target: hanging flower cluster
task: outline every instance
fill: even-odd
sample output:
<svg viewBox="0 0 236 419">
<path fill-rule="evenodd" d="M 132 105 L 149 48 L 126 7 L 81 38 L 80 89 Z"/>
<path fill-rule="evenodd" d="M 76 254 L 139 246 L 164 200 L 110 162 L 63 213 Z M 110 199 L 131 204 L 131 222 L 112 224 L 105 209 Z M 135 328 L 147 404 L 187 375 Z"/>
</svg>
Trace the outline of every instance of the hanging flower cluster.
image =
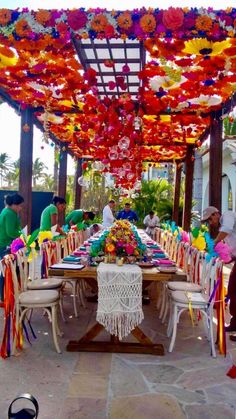
<svg viewBox="0 0 236 419">
<path fill-rule="evenodd" d="M 143 161 L 154 162 L 184 160 L 188 144 L 201 145 L 199 138 L 210 124 L 210 112 L 218 112 L 224 103 L 232 96 L 236 89 L 236 7 L 224 10 L 177 8 L 170 7 L 166 10 L 145 8 L 128 11 L 108 11 L 104 9 L 43 10 L 31 11 L 26 8 L 19 10 L 0 9 L 0 87 L 23 109 L 30 107 L 35 108 L 35 115 L 44 128 L 46 139 L 53 133 L 78 158 L 101 162 L 100 170 L 113 176 L 116 187 L 125 190 L 132 189 L 135 194 L 141 177 Z M 112 72 L 107 89 L 115 94 L 101 98 L 99 90 L 99 71 L 92 67 L 84 69 L 75 55 L 74 41 L 87 42 L 112 38 L 127 40 L 144 41 L 144 46 L 150 57 L 149 61 L 138 74 L 140 85 L 136 97 L 131 95 L 128 88 L 128 82 L 131 71 L 128 58 L 118 70 L 119 63 L 113 58 L 104 59 L 104 66 Z M 116 98 L 116 89 L 123 93 Z"/>
<path fill-rule="evenodd" d="M 59 36 L 65 42 L 67 41 L 69 32 L 73 31 L 82 38 L 100 38 L 98 39 L 118 37 L 133 39 L 137 38 L 141 40 L 145 39 L 151 35 L 156 35 L 160 38 L 169 37 L 167 38 L 175 37 L 179 39 L 194 38 L 205 35 L 214 39 L 222 39 L 235 36 L 235 29 L 236 9 L 230 8 L 223 10 L 215 11 L 211 8 L 205 9 L 170 7 L 166 10 L 148 8 L 136 9 L 132 11 L 110 11 L 98 8 L 85 10 L 84 8 L 68 10 L 45 10 L 31 11 L 24 7 L 21 12 L 17 10 L 0 9 L 0 30 L 3 34 L 11 35 L 15 38 L 37 39 L 46 34 L 51 34 L 56 40 Z"/>
</svg>

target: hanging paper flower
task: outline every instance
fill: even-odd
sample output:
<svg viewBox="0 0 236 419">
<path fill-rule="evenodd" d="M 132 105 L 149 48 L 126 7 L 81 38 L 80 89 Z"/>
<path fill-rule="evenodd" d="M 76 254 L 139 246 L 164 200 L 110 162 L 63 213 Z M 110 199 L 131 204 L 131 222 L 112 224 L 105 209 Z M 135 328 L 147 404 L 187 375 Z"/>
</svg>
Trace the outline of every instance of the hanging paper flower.
<svg viewBox="0 0 236 419">
<path fill-rule="evenodd" d="M 187 81 L 187 79 L 183 76 L 182 75 L 179 81 L 176 81 L 171 78 L 167 76 L 156 76 L 152 78 L 149 83 L 150 87 L 153 91 L 159 91 L 160 88 L 167 90 L 174 89 L 178 87 L 183 83 Z"/>
<path fill-rule="evenodd" d="M 11 16 L 12 14 L 11 10 L 3 8 L 1 9 L 0 10 L 0 25 L 4 26 L 8 24 L 11 20 Z"/>
<path fill-rule="evenodd" d="M 189 99 L 189 102 L 192 104 L 198 105 L 204 107 L 208 107 L 215 106 L 219 105 L 222 101 L 222 99 L 220 96 L 216 95 L 211 95 L 213 96 L 208 95 L 204 95 L 202 93 L 199 97 L 191 99 Z"/>
<path fill-rule="evenodd" d="M 86 14 L 84 11 L 80 10 L 73 10 L 68 12 L 67 21 L 70 27 L 75 31 L 80 29 L 86 26 L 87 20 L 88 19 Z"/>
<path fill-rule="evenodd" d="M 0 68 L 8 67 L 10 66 L 14 66 L 17 62 L 18 58 L 17 58 L 12 50 L 6 46 L 0 45 Z"/>
<path fill-rule="evenodd" d="M 50 12 L 47 10 L 43 9 L 39 9 L 35 14 L 35 20 L 42 25 L 44 25 L 50 20 L 51 16 Z"/>
<path fill-rule="evenodd" d="M 208 31 L 212 28 L 212 24 L 213 24 L 212 20 L 209 16 L 205 15 L 202 15 L 197 17 L 195 25 L 197 30 L 202 31 Z"/>
<path fill-rule="evenodd" d="M 220 242 L 219 243 L 218 242 L 214 248 L 214 249 L 220 257 L 224 263 L 230 263 L 232 260 L 231 250 L 229 246 L 226 243 Z"/>
<path fill-rule="evenodd" d="M 197 237 L 197 238 L 193 240 L 192 245 L 194 247 L 201 251 L 205 250 L 206 246 L 206 242 L 204 237 L 202 236 L 201 236 Z"/>
<path fill-rule="evenodd" d="M 95 31 L 96 32 L 100 32 L 104 31 L 108 23 L 107 17 L 103 14 L 98 14 L 96 15 L 95 15 L 91 22 L 91 29 Z"/>
<path fill-rule="evenodd" d="M 32 30 L 26 19 L 21 19 L 17 21 L 15 27 L 16 34 L 21 37 L 29 37 L 32 32 Z"/>
<path fill-rule="evenodd" d="M 143 31 L 147 33 L 150 33 L 154 31 L 156 27 L 156 22 L 155 18 L 152 14 L 148 13 L 148 14 L 143 15 L 140 20 L 140 25 Z"/>
<path fill-rule="evenodd" d="M 15 254 L 20 249 L 25 247 L 25 242 L 20 238 L 16 238 L 18 239 L 13 240 L 10 246 L 10 249 L 11 253 Z"/>
<path fill-rule="evenodd" d="M 38 235 L 38 241 L 40 246 L 44 241 L 52 240 L 53 236 L 53 235 L 51 231 L 40 231 Z"/>
<path fill-rule="evenodd" d="M 125 12 L 121 14 L 120 14 L 117 19 L 117 22 L 120 28 L 127 30 L 132 26 L 132 20 L 131 16 L 129 12 Z"/>
<path fill-rule="evenodd" d="M 203 38 L 199 38 L 188 41 L 185 42 L 185 47 L 182 52 L 184 52 L 191 55 L 199 55 L 208 56 L 220 55 L 225 49 L 230 47 L 230 41 L 228 40 L 223 41 L 219 42 L 208 41 L 207 39 Z"/>
<path fill-rule="evenodd" d="M 178 29 L 179 28 L 183 25 L 184 18 L 184 14 L 182 9 L 181 8 L 177 8 L 169 7 L 168 10 L 164 10 L 163 13 L 163 19 L 162 17 L 163 23 L 167 29 L 174 30 Z"/>
</svg>

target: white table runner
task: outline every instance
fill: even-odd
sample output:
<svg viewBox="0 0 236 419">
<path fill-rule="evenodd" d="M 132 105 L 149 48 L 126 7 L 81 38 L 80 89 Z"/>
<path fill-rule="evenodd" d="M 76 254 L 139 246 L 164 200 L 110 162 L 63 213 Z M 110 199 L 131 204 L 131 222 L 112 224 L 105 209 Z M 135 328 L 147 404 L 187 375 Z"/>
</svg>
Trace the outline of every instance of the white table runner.
<svg viewBox="0 0 236 419">
<path fill-rule="evenodd" d="M 111 334 L 117 336 L 121 339 L 128 335 L 135 327 L 141 323 L 144 317 L 142 307 L 142 272 L 140 266 L 126 264 L 122 266 L 118 266 L 115 264 L 109 264 L 101 263 L 97 269 L 98 291 L 97 321 L 104 326 L 107 331 Z"/>
</svg>

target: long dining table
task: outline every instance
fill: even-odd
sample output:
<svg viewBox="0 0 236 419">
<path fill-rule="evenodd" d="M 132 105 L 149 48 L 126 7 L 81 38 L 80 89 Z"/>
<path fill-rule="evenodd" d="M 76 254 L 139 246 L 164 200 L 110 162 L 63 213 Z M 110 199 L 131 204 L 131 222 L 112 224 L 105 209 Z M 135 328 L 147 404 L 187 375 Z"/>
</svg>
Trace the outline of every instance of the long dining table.
<svg viewBox="0 0 236 419">
<path fill-rule="evenodd" d="M 83 352 L 112 352 L 135 353 L 143 353 L 157 355 L 164 355 L 164 348 L 162 344 L 158 343 L 153 343 L 151 339 L 138 327 L 135 327 L 131 332 L 132 336 L 138 341 L 134 342 L 120 341 L 117 336 L 110 335 L 110 341 L 98 341 L 93 339 L 104 330 L 103 326 L 97 322 L 84 334 L 84 335 L 77 340 L 72 340 L 67 343 L 67 351 L 72 352 L 82 351 Z M 157 267 L 142 268 L 143 288 L 154 282 L 169 281 L 186 281 L 187 279 L 186 274 L 179 269 L 174 273 L 166 273 L 159 272 Z M 91 281 L 97 281 L 97 267 L 91 266 L 85 266 L 82 270 L 70 269 L 55 269 L 49 268 L 49 276 L 61 276 L 67 278 L 78 280 L 79 279 L 84 280 L 91 284 Z"/>
</svg>

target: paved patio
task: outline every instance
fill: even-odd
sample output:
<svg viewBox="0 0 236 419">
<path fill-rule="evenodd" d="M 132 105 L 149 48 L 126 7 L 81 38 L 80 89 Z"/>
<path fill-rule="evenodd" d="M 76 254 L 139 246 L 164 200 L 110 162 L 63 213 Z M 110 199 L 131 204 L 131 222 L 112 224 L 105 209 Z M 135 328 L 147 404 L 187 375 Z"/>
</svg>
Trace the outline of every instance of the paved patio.
<svg viewBox="0 0 236 419">
<path fill-rule="evenodd" d="M 200 323 L 196 327 L 192 328 L 188 313 L 184 315 L 178 331 L 176 346 L 172 355 L 167 352 L 164 357 L 149 355 L 89 353 L 68 353 L 65 349 L 68 340 L 80 337 L 95 320 L 96 304 L 88 303 L 86 309 L 80 308 L 78 320 L 72 316 L 72 303 L 69 293 L 65 297 L 65 310 L 69 321 L 65 324 L 60 323 L 65 335 L 59 340 L 64 353 L 60 355 L 54 351 L 48 319 L 43 318 L 39 312 L 33 315 L 33 325 L 37 338 L 31 345 L 25 345 L 25 349 L 15 357 L 0 361 L 0 419 L 6 419 L 8 404 L 20 392 L 30 392 L 38 399 L 40 407 L 39 419 L 103 419 L 107 418 L 112 419 L 174 418 L 205 419 L 235 419 L 236 399 L 236 381 L 225 375 L 232 364 L 232 359 L 236 361 L 236 344 L 228 341 L 228 354 L 226 358 L 219 355 L 216 359 L 211 358 L 209 346 Z M 141 328 L 156 342 L 163 343 L 167 350 L 169 339 L 165 338 L 166 325 L 160 324 L 153 300 L 152 305 L 144 307 L 145 317 Z"/>
</svg>

